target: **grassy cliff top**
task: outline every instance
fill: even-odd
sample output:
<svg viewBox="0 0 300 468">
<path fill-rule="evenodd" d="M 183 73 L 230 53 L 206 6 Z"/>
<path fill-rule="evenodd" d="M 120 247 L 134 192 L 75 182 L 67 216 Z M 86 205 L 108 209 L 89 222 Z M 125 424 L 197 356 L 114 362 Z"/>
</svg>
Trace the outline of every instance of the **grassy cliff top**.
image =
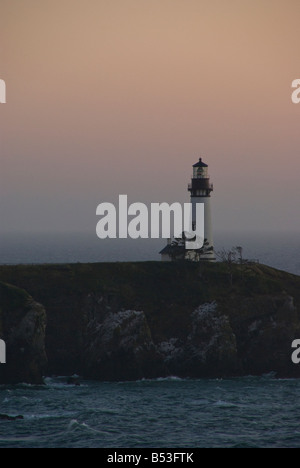
<svg viewBox="0 0 300 468">
<path fill-rule="evenodd" d="M 228 265 L 223 263 L 207 264 L 200 264 L 185 262 L 172 263 L 156 262 L 135 262 L 129 263 L 59 264 L 32 265 L 0 266 L 0 281 L 11 284 L 26 290 L 37 300 L 43 303 L 55 295 L 84 295 L 88 293 L 104 294 L 108 296 L 119 296 L 124 307 L 146 308 L 150 310 L 155 309 L 157 304 L 167 303 L 195 307 L 204 302 L 208 302 L 233 295 L 251 296 L 269 294 L 273 295 L 280 294 L 284 292 L 294 297 L 295 305 L 300 307 L 300 277 L 295 275 L 260 264 L 239 265 L 233 264 L 231 270 Z"/>
</svg>

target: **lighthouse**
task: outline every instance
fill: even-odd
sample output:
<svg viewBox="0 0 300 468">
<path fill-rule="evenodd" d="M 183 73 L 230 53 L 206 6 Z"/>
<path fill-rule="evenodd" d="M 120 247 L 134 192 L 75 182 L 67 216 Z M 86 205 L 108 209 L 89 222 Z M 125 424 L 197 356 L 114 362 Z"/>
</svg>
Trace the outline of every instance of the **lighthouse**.
<svg viewBox="0 0 300 468">
<path fill-rule="evenodd" d="M 216 261 L 213 242 L 211 212 L 211 194 L 213 191 L 213 186 L 210 181 L 210 178 L 208 174 L 208 165 L 202 161 L 201 157 L 198 162 L 193 165 L 193 172 L 191 182 L 188 186 L 188 191 L 190 192 L 192 212 L 192 225 L 193 231 L 197 232 L 197 205 L 202 204 L 204 208 L 204 245 L 200 248 L 192 250 L 187 247 L 185 233 L 183 235 L 180 239 L 173 238 L 168 240 L 168 245 L 160 252 L 162 261 L 182 260 L 199 261 L 205 261 L 212 262 Z"/>
<path fill-rule="evenodd" d="M 190 193 L 192 208 L 192 219 L 193 225 L 195 228 L 196 218 L 196 207 L 198 203 L 204 204 L 204 232 L 205 244 L 202 252 L 200 256 L 200 261 L 216 261 L 214 250 L 211 213 L 211 194 L 213 191 L 213 185 L 210 181 L 210 177 L 208 173 L 208 165 L 200 158 L 198 162 L 193 165 L 193 172 L 191 182 L 188 186 L 188 190 Z"/>
</svg>

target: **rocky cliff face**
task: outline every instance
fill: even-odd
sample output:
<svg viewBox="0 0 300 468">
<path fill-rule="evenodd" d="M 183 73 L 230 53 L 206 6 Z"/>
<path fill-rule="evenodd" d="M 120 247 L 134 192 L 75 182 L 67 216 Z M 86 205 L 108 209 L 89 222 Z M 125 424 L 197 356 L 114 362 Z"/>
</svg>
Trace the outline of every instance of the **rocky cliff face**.
<svg viewBox="0 0 300 468">
<path fill-rule="evenodd" d="M 94 315 L 87 320 L 85 339 L 85 348 L 82 365 L 83 373 L 90 378 L 96 378 L 102 380 L 125 380 L 173 375 L 192 378 L 211 377 L 221 377 L 252 374 L 257 375 L 274 372 L 279 376 L 300 376 L 299 370 L 291 361 L 291 344 L 299 330 L 299 319 L 291 297 L 287 296 L 277 296 L 252 299 L 239 297 L 240 309 L 239 319 L 235 318 L 237 311 L 233 308 L 233 314 L 225 315 L 222 311 L 222 305 L 215 302 L 202 304 L 190 314 L 189 325 L 185 331 L 185 336 L 175 335 L 167 340 L 155 342 L 144 312 L 131 310 L 115 312 L 103 309 L 103 298 L 98 301 L 101 305 L 97 319 Z"/>
<path fill-rule="evenodd" d="M 108 380 L 132 380 L 173 375 L 184 377 L 221 377 L 276 372 L 279 377 L 300 377 L 300 367 L 291 362 L 291 344 L 294 339 L 300 339 L 300 278 L 262 266 L 235 267 L 232 279 L 223 264 L 209 265 L 180 264 L 144 263 L 138 264 L 109 264 L 24 267 L 1 267 L 0 271 L 10 282 L 27 289 L 46 309 L 48 323 L 46 337 L 46 349 L 49 360 L 48 372 L 62 375 L 77 373 L 91 379 Z M 14 362 L 24 382 L 25 378 L 17 362 L 26 348 L 27 369 L 40 369 L 45 356 L 42 341 L 45 326 L 43 309 L 25 294 L 22 307 L 15 307 L 13 327 L 5 323 L 7 343 L 12 343 L 15 354 Z M 39 350 L 33 359 L 33 349 Z M 25 348 L 24 342 L 32 344 Z"/>
<path fill-rule="evenodd" d="M 89 307 L 86 308 L 84 335 L 82 364 L 82 368 L 86 376 L 93 379 L 108 380 L 136 380 L 145 377 L 154 377 L 159 374 L 158 369 L 162 368 L 156 348 L 152 340 L 151 332 L 144 311 L 124 310 L 113 312 L 108 308 L 105 312 L 104 300 L 101 298 L 95 301 L 99 303 L 99 309 L 94 303 L 92 315 Z M 89 297 L 88 302 L 97 299 Z"/>
<path fill-rule="evenodd" d="M 7 354 L 6 359 L 6 364 L 0 364 L 0 384 L 15 383 L 25 383 L 40 384 L 43 382 L 42 378 L 47 362 L 45 346 L 46 313 L 44 307 L 37 303 L 24 291 L 6 284 L 0 283 L 0 338 L 5 341 Z"/>
<path fill-rule="evenodd" d="M 245 297 L 240 300 L 238 305 L 235 299 L 232 305 L 232 316 L 231 321 L 233 329 L 237 338 L 237 344 L 243 371 L 246 374 L 254 374 L 259 375 L 273 371 L 277 373 L 277 376 L 290 376 L 300 377 L 300 368 L 291 362 L 291 346 L 292 342 L 300 333 L 299 313 L 295 306 L 293 297 L 286 294 L 281 295 L 265 295 L 257 297 Z"/>
<path fill-rule="evenodd" d="M 237 344 L 235 335 L 230 324 L 229 318 L 221 313 L 216 302 L 201 304 L 191 315 L 190 333 L 187 336 L 181 347 L 174 347 L 173 353 L 165 355 L 166 362 L 171 369 L 173 374 L 193 377 L 206 376 L 219 376 L 232 375 L 236 374 L 239 369 Z"/>
</svg>

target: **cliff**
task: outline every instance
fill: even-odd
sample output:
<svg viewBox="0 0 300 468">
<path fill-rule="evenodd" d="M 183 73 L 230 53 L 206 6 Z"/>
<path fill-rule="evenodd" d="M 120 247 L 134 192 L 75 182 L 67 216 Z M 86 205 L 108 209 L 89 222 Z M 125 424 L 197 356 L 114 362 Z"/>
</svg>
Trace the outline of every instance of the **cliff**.
<svg viewBox="0 0 300 468">
<path fill-rule="evenodd" d="M 43 373 L 46 368 L 47 361 L 45 349 L 46 312 L 42 306 L 34 301 L 25 291 L 6 284 L 0 283 L 0 337 L 6 344 L 6 364 L 0 364 L 0 384 L 7 383 L 12 384 L 25 382 L 26 383 L 41 384 L 43 381 Z"/>
<path fill-rule="evenodd" d="M 219 377 L 276 372 L 279 377 L 300 377 L 300 367 L 291 362 L 291 344 L 294 339 L 300 339 L 300 278 L 262 265 L 233 265 L 230 272 L 225 264 L 210 264 L 146 262 L 136 263 L 13 266 L 0 266 L 0 280 L 13 284 L 27 291 L 44 306 L 47 314 L 46 349 L 48 360 L 47 373 L 63 375 L 77 373 L 89 378 L 104 380 L 126 380 L 173 375 L 185 377 Z"/>
</svg>

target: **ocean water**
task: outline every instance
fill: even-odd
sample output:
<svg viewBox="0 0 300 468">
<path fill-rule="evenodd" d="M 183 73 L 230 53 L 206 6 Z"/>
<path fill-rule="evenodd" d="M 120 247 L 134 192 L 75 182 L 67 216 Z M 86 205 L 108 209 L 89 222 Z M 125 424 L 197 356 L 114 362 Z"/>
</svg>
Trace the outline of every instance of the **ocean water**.
<svg viewBox="0 0 300 468">
<path fill-rule="evenodd" d="M 65 378 L 46 379 L 46 386 L 36 386 L 20 385 L 14 388 L 2 386 L 0 390 L 0 411 L 12 415 L 23 414 L 24 420 L 6 422 L 0 420 L 0 448 L 7 447 L 18 448 L 22 447 L 45 448 L 65 447 L 110 448 L 172 448 L 231 447 L 237 448 L 260 447 L 300 447 L 300 430 L 299 426 L 300 408 L 299 394 L 300 390 L 300 380 L 275 380 L 271 375 L 260 378 L 251 377 L 227 380 L 182 380 L 175 378 L 147 381 L 116 383 L 83 382 L 81 387 L 67 386 Z"/>
<path fill-rule="evenodd" d="M 0 386 L 0 414 L 23 415 L 24 420 L 0 421 L 0 448 L 42 447 L 154 448 L 237 447 L 300 447 L 300 380 L 277 380 L 270 375 L 259 378 L 252 377 L 222 380 L 183 380 L 173 377 L 149 381 L 110 383 L 84 381 L 80 387 L 66 385 L 66 378 L 46 378 L 44 386 L 19 385 L 15 386 Z M 46 235 L 34 236 L 0 235 L 0 264 L 34 263 L 159 260 L 158 252 L 165 245 L 160 241 L 145 241 L 101 242 L 93 236 L 81 235 Z M 244 256 L 296 274 L 300 274 L 300 240 L 297 234 L 282 235 L 273 233 L 261 235 L 220 234 L 215 236 L 217 249 L 240 245 L 244 247 Z"/>
<path fill-rule="evenodd" d="M 16 264 L 23 263 L 27 264 L 46 263 L 106 262 L 143 261 L 160 261 L 159 253 L 166 244 L 165 240 L 146 240 L 142 239 L 136 240 L 127 239 L 123 240 L 99 240 L 95 233 L 85 234 L 70 233 L 66 234 L 4 234 L 0 232 L 0 264 Z M 254 259 L 271 266 L 300 275 L 300 233 L 282 233 L 278 232 L 260 233 L 224 233 L 216 232 L 214 238 L 216 251 L 227 249 L 238 245 L 243 247 L 245 258 Z"/>
</svg>

